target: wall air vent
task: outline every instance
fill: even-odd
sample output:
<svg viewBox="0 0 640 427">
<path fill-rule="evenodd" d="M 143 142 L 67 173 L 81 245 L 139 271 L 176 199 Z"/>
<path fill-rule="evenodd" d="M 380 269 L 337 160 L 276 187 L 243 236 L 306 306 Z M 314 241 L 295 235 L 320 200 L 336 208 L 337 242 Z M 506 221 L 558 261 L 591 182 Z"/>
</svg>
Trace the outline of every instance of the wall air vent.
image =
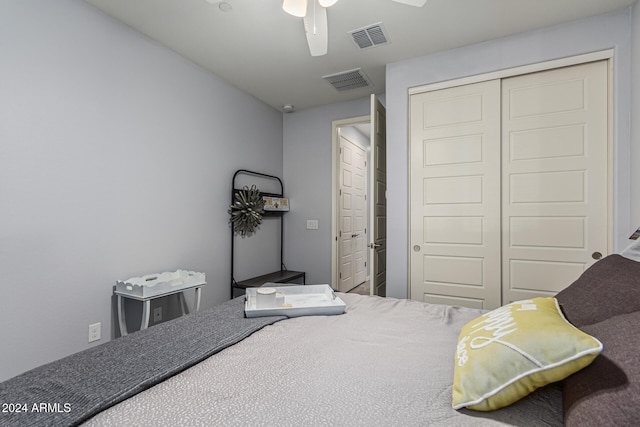
<svg viewBox="0 0 640 427">
<path fill-rule="evenodd" d="M 383 24 L 381 22 L 348 32 L 351 36 L 355 44 L 361 49 L 365 49 L 378 46 L 389 43 L 389 39 L 386 34 Z"/>
<path fill-rule="evenodd" d="M 373 86 L 373 85 L 367 76 L 359 68 L 357 69 L 351 70 L 330 75 L 323 76 L 322 78 L 329 82 L 337 91 L 344 91 L 359 88 Z"/>
</svg>

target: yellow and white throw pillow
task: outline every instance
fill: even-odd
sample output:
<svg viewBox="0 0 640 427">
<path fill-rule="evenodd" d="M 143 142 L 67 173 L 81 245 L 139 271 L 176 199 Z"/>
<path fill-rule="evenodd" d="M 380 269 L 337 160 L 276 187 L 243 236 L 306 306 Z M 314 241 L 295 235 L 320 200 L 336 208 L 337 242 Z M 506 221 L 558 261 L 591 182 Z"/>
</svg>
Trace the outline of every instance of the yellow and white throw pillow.
<svg viewBox="0 0 640 427">
<path fill-rule="evenodd" d="M 480 316 L 464 326 L 459 336 L 455 359 L 453 394 L 453 409 L 467 408 L 482 411 L 488 411 L 507 406 L 519 400 L 538 388 L 563 379 L 589 365 L 602 350 L 602 345 L 598 340 L 574 327 L 564 317 L 555 298 L 536 298 L 509 304 Z"/>
</svg>

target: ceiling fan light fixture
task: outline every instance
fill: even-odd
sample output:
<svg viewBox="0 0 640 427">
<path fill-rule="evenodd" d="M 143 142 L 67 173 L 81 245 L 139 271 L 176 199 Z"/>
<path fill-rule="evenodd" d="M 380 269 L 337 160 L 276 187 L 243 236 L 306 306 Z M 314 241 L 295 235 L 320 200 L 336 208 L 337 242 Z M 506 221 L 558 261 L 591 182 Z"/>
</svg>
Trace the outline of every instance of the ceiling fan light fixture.
<svg viewBox="0 0 640 427">
<path fill-rule="evenodd" d="M 299 17 L 305 17 L 307 10 L 307 0 L 283 0 L 283 4 L 282 7 L 284 11 L 294 16 Z"/>
<path fill-rule="evenodd" d="M 428 0 L 392 0 L 392 1 L 416 7 L 421 7 L 425 5 L 427 1 Z"/>
<path fill-rule="evenodd" d="M 320 6 L 325 7 L 329 7 L 335 4 L 339 0 L 318 0 Z"/>
</svg>

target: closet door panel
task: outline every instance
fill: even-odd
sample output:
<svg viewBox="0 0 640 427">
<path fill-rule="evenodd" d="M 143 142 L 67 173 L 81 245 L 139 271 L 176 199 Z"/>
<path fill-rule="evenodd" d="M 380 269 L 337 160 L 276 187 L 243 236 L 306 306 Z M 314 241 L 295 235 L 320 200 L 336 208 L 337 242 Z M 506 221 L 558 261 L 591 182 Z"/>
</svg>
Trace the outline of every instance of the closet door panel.
<svg viewBox="0 0 640 427">
<path fill-rule="evenodd" d="M 607 222 L 608 82 L 606 61 L 602 61 L 505 79 L 502 82 L 502 137 L 503 303 L 543 295 L 553 295 L 571 283 L 589 266 L 596 261 L 592 256 L 593 252 L 608 253 Z"/>
<path fill-rule="evenodd" d="M 511 259 L 509 269 L 511 276 L 509 281 L 514 289 L 534 289 L 555 294 L 558 286 L 563 286 L 562 283 L 572 283 L 583 271 L 583 264 L 579 263 L 548 261 L 512 260 Z"/>
<path fill-rule="evenodd" d="M 494 308 L 500 305 L 500 171 L 500 82 L 492 81 L 419 94 L 411 96 L 411 139 L 410 184 L 411 200 L 410 295 L 412 299 L 435 303 L 461 305 L 480 308 Z"/>
<path fill-rule="evenodd" d="M 609 250 L 608 195 L 609 110 L 608 103 L 608 61 L 602 61 L 412 95 L 410 103 L 410 267 L 410 298 L 429 302 L 491 308 L 517 300 L 553 295 L 567 286 Z"/>
</svg>

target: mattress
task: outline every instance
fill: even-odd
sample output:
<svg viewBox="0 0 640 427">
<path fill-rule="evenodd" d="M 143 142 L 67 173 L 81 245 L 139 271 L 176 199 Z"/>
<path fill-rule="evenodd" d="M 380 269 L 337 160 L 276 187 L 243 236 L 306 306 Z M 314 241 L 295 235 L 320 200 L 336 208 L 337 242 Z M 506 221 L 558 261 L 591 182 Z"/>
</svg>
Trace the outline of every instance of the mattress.
<svg viewBox="0 0 640 427">
<path fill-rule="evenodd" d="M 423 303 L 414 301 L 346 294 L 339 294 L 348 307 L 344 314 L 331 316 L 308 316 L 282 320 L 262 328 L 248 337 L 178 374 L 96 415 L 83 425 L 90 426 L 194 426 L 205 425 L 228 426 L 288 425 L 411 426 L 492 426 L 501 425 L 562 426 L 561 390 L 555 384 L 539 390 L 512 406 L 488 413 L 451 409 L 454 352 L 459 331 L 464 324 L 481 314 L 481 310 Z"/>
</svg>

